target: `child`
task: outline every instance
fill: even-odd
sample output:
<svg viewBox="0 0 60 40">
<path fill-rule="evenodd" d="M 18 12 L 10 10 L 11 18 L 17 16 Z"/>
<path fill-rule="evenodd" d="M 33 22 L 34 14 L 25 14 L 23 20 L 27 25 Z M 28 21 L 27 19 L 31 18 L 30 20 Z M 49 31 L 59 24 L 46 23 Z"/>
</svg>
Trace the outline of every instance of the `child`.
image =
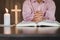
<svg viewBox="0 0 60 40">
<path fill-rule="evenodd" d="M 22 13 L 24 22 L 25 21 L 30 21 L 39 22 L 43 20 L 48 20 L 55 21 L 55 12 L 56 8 L 55 4 L 53 0 L 25 0 L 25 2 L 23 4 L 23 12 Z"/>
</svg>

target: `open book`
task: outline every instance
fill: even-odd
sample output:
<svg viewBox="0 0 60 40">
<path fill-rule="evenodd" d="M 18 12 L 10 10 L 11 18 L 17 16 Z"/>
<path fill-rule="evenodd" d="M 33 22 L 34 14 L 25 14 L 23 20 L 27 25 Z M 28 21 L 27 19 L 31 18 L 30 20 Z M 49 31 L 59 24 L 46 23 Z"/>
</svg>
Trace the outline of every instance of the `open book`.
<svg viewBox="0 0 60 40">
<path fill-rule="evenodd" d="M 21 27 L 20 26 L 22 27 L 25 26 L 29 27 L 30 26 L 54 26 L 52 27 L 60 26 L 60 23 L 56 21 L 44 20 L 42 21 L 37 23 L 29 21 L 23 21 L 16 25 L 17 26 Z"/>
</svg>

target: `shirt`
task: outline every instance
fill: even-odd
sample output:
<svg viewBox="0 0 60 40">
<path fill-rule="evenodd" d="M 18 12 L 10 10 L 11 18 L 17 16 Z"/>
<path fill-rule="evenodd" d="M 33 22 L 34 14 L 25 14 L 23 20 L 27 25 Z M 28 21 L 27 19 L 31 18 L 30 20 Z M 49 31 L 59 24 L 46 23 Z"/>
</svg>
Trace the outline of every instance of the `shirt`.
<svg viewBox="0 0 60 40">
<path fill-rule="evenodd" d="M 22 12 L 23 20 L 27 21 L 31 21 L 32 20 L 34 16 L 34 12 L 36 11 L 40 11 L 41 10 L 43 12 L 44 16 L 47 20 L 50 20 L 55 21 L 55 12 L 56 8 L 55 4 L 53 0 L 43 0 L 40 4 L 35 0 L 25 0 L 23 4 Z"/>
</svg>

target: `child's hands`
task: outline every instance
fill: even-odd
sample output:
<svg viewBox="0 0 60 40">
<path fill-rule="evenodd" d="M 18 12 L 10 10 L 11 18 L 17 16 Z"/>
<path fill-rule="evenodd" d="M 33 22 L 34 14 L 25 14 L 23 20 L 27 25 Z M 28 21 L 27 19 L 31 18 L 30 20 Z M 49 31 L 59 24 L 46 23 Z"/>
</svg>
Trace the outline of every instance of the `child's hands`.
<svg viewBox="0 0 60 40">
<path fill-rule="evenodd" d="M 39 11 L 37 11 L 34 13 L 34 17 L 32 21 L 37 22 L 42 21 L 44 17 L 44 16 L 43 12 Z"/>
</svg>

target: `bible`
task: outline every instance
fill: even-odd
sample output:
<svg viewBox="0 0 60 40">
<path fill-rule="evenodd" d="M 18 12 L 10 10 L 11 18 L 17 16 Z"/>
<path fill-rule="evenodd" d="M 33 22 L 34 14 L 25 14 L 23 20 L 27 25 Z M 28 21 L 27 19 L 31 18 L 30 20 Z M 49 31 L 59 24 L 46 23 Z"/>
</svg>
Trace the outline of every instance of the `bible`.
<svg viewBox="0 0 60 40">
<path fill-rule="evenodd" d="M 48 27 L 57 27 L 58 26 L 59 28 L 60 24 L 60 23 L 56 21 L 47 20 L 43 20 L 43 21 L 37 23 L 30 21 L 23 21 L 17 24 L 16 26 L 19 27 L 36 27 L 34 26 L 39 27 L 45 27 L 43 26 Z"/>
</svg>

